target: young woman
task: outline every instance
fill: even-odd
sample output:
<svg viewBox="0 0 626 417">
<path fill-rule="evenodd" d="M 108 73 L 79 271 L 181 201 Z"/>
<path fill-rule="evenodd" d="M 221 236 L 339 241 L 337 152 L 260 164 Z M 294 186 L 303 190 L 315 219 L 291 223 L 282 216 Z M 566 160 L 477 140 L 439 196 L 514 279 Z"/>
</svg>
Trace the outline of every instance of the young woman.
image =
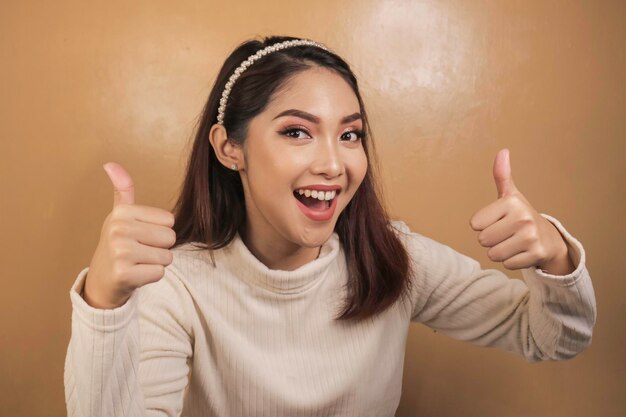
<svg viewBox="0 0 626 417">
<path fill-rule="evenodd" d="M 135 204 L 132 178 L 114 162 L 104 166 L 115 187 L 114 208 L 104 222 L 101 237 L 89 267 L 81 271 L 70 291 L 72 306 L 72 335 L 66 356 L 65 385 L 69 416 L 366 416 L 393 416 L 400 400 L 405 344 L 410 321 L 420 322 L 462 341 L 514 351 L 529 361 L 569 359 L 589 346 L 597 309 L 583 247 L 554 217 L 536 212 L 511 181 L 507 150 L 499 152 L 493 170 L 500 198 L 472 216 L 471 225 L 492 260 L 503 261 L 508 269 L 522 269 L 524 281 L 511 279 L 496 269 L 481 269 L 479 262 L 412 230 L 403 221 L 391 221 L 382 205 L 375 179 L 373 149 L 365 108 L 354 75 L 345 61 L 320 43 L 288 37 L 271 37 L 242 43 L 226 60 L 209 96 L 190 157 L 184 185 L 173 213 Z"/>
</svg>

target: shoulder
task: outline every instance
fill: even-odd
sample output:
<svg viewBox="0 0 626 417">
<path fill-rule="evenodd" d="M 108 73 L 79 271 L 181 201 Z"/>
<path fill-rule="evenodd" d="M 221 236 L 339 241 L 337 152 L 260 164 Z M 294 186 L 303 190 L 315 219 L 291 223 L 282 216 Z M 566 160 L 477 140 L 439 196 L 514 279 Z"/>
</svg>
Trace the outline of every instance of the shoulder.
<svg viewBox="0 0 626 417">
<path fill-rule="evenodd" d="M 401 220 L 392 220 L 390 223 L 398 236 L 403 243 L 408 253 L 412 260 L 422 272 L 432 272 L 433 269 L 442 269 L 454 264 L 463 264 L 464 267 L 474 269 L 478 266 L 478 262 L 472 258 L 458 251 L 446 244 L 411 229 L 407 223 Z"/>
<path fill-rule="evenodd" d="M 416 231 L 412 230 L 406 222 L 402 220 L 390 220 L 389 223 L 396 235 L 402 242 L 411 255 L 426 251 L 430 240 L 432 240 Z"/>
<path fill-rule="evenodd" d="M 405 233 L 409 233 L 410 231 L 409 227 L 404 220 L 395 220 L 390 220 L 389 224 L 395 229 L 400 232 Z"/>
<path fill-rule="evenodd" d="M 206 269 L 213 269 L 213 262 L 211 256 L 211 252 L 206 245 L 200 242 L 192 242 L 179 245 L 171 249 L 173 253 L 173 258 L 172 262 L 168 267 L 175 273 L 184 277 L 192 277 L 201 274 L 206 274 Z M 212 250 L 214 259 L 223 257 L 224 248 Z"/>
<path fill-rule="evenodd" d="M 404 220 L 390 220 L 389 224 L 396 235 L 403 245 L 406 250 L 412 265 L 413 272 L 418 275 L 424 272 L 429 262 L 430 252 L 431 248 L 430 247 L 433 241 L 415 230 L 411 230 L 410 226 Z"/>
</svg>

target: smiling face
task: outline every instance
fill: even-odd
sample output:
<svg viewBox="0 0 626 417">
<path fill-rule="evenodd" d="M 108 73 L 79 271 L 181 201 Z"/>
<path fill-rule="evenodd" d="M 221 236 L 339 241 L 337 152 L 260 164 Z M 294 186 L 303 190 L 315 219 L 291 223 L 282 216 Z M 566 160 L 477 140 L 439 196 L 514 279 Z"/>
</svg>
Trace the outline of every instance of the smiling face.
<svg viewBox="0 0 626 417">
<path fill-rule="evenodd" d="M 273 96 L 264 111 L 252 119 L 248 128 L 248 134 L 243 146 L 244 166 L 240 172 L 246 201 L 247 221 L 246 240 L 257 248 L 266 247 L 260 252 L 269 252 L 268 247 L 284 253 L 297 251 L 301 248 L 319 248 L 332 234 L 339 215 L 351 200 L 364 178 L 367 168 L 367 158 L 361 140 L 362 123 L 358 99 L 349 84 L 337 73 L 321 67 L 314 67 L 297 74 L 283 85 Z M 334 186 L 339 189 L 330 209 L 305 208 L 314 200 L 305 196 L 296 197 L 293 192 L 302 188 L 322 188 L 319 186 Z"/>
</svg>

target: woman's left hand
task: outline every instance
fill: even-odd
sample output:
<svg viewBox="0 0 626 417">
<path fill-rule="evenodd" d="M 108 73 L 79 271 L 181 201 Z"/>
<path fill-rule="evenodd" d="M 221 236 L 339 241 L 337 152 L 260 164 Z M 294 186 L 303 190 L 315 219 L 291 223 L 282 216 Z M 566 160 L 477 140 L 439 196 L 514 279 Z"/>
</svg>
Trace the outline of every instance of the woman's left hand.
<svg viewBox="0 0 626 417">
<path fill-rule="evenodd" d="M 488 257 L 493 261 L 502 261 L 505 268 L 513 270 L 537 266 L 549 274 L 564 275 L 572 272 L 575 268 L 568 254 L 568 248 L 558 229 L 549 221 L 538 213 L 514 184 L 511 174 L 510 162 L 508 149 L 501 149 L 494 160 L 493 174 L 498 193 L 498 199 L 492 203 L 482 208 L 471 217 L 470 224 L 473 230 L 479 231 L 478 240 L 482 246 L 490 248 L 487 253 Z"/>
</svg>

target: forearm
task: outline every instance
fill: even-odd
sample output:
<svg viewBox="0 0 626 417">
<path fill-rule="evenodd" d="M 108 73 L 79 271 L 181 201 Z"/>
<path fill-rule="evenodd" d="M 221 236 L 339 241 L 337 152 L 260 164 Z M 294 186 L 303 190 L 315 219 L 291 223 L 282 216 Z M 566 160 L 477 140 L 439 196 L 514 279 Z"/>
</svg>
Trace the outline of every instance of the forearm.
<svg viewBox="0 0 626 417">
<path fill-rule="evenodd" d="M 143 398 L 138 378 L 139 350 L 138 340 L 139 330 L 135 302 L 127 304 L 121 308 L 105 310 L 91 307 L 78 294 L 84 286 L 84 270 L 71 289 L 72 313 L 72 331 L 66 354 L 64 374 L 65 396 L 68 416 L 77 417 L 114 416 L 112 415 L 143 416 Z"/>
<path fill-rule="evenodd" d="M 568 274 L 556 275 L 547 273 L 536 267 L 522 268 L 522 274 L 526 283 L 508 277 L 501 271 L 494 269 L 482 269 L 479 262 L 460 253 L 445 245 L 415 233 L 411 235 L 410 247 L 412 254 L 426 253 L 414 262 L 423 268 L 415 278 L 416 288 L 412 320 L 421 322 L 454 338 L 471 342 L 483 346 L 497 347 L 518 353 L 529 361 L 569 359 L 585 349 L 590 343 L 596 314 L 595 297 L 590 277 L 585 265 L 585 254 L 583 246 L 563 228 L 564 236 L 568 236 L 572 260 L 576 266 Z M 555 222 L 559 221 L 549 216 Z"/>
<path fill-rule="evenodd" d="M 570 358 L 584 349 L 590 344 L 596 317 L 596 304 L 594 291 L 589 272 L 586 267 L 586 258 L 585 251 L 581 243 L 570 234 L 557 219 L 542 213 L 553 225 L 560 234 L 565 249 L 560 256 L 550 264 L 542 265 L 542 267 L 523 269 L 523 275 L 528 285 L 534 289 L 534 295 L 531 299 L 534 305 L 534 319 L 531 323 L 534 334 L 542 334 L 545 330 L 553 328 L 552 336 L 539 342 L 552 359 L 565 359 Z"/>
</svg>

